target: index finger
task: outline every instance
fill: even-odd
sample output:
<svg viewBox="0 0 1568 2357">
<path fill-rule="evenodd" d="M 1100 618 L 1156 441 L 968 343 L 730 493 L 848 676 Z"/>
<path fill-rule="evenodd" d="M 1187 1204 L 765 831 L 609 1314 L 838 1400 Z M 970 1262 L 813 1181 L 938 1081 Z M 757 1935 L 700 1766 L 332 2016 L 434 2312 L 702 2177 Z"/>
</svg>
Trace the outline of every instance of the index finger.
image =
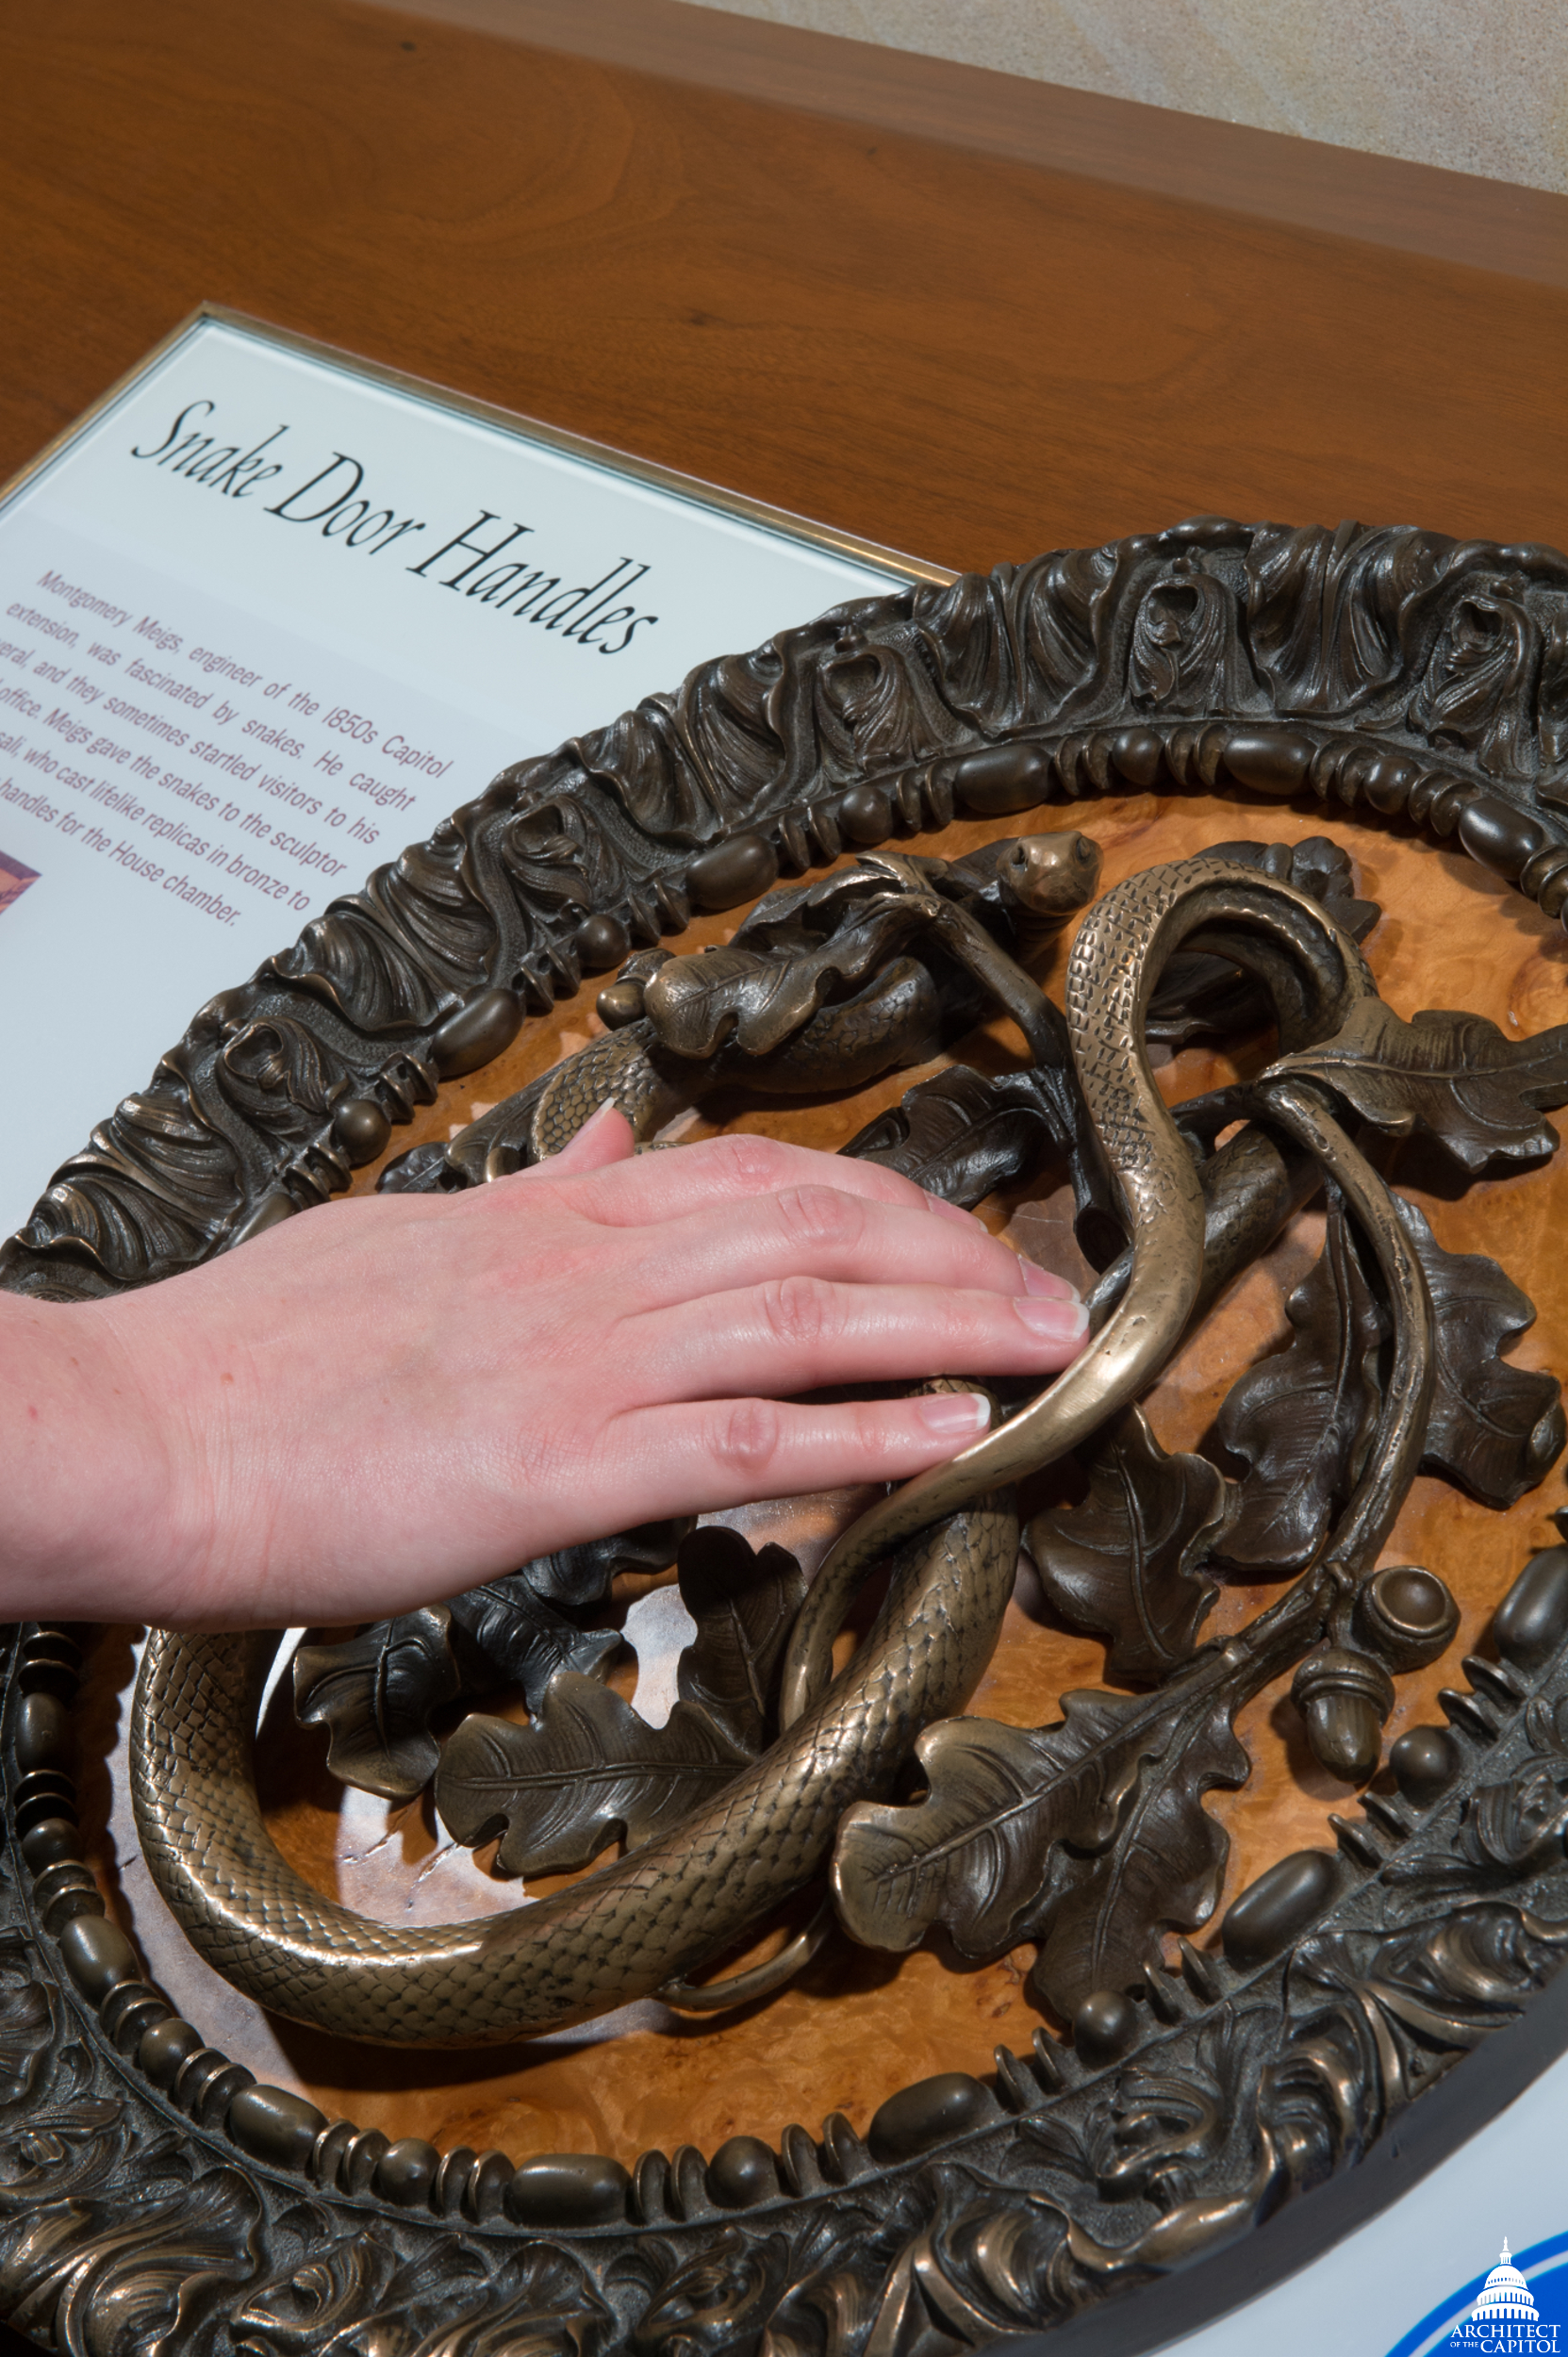
<svg viewBox="0 0 1568 2357">
<path fill-rule="evenodd" d="M 682 1218 L 720 1205 L 776 1194 L 789 1187 L 824 1186 L 883 1203 L 930 1211 L 972 1230 L 973 1215 L 931 1195 L 901 1175 L 872 1162 L 749 1133 L 736 1133 L 635 1158 L 559 1180 L 564 1193 L 569 1188 L 571 1207 L 589 1219 L 609 1227 L 646 1225 Z M 548 1162 L 519 1178 L 549 1181 Z"/>
</svg>

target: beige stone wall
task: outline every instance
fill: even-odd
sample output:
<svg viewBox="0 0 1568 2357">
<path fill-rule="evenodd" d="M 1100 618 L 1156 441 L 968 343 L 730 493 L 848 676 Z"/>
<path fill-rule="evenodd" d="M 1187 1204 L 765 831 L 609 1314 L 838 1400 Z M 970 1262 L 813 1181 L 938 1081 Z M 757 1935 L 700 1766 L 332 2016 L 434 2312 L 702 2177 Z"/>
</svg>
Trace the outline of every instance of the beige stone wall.
<svg viewBox="0 0 1568 2357">
<path fill-rule="evenodd" d="M 1568 0 L 698 0 L 698 5 L 894 46 L 1065 85 L 1548 190 L 1568 191 Z"/>
</svg>

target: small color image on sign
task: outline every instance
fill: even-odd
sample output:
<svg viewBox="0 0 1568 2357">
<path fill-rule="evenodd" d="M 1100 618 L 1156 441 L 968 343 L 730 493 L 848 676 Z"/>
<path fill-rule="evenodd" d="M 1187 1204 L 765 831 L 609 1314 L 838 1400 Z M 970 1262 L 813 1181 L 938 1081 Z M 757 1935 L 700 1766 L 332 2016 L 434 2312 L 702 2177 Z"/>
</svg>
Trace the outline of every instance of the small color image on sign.
<svg viewBox="0 0 1568 2357">
<path fill-rule="evenodd" d="M 0 911 L 4 911 L 15 902 L 32 882 L 38 880 L 39 872 L 4 852 L 0 852 Z"/>
</svg>

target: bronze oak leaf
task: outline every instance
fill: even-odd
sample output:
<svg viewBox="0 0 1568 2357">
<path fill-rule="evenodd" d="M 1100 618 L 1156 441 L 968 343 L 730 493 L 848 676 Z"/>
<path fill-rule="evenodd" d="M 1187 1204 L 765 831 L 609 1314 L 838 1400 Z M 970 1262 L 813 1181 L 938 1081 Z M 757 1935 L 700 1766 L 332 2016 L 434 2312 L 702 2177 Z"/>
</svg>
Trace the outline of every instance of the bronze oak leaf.
<svg viewBox="0 0 1568 2357">
<path fill-rule="evenodd" d="M 815 948 L 758 948 L 755 934 L 744 928 L 733 942 L 664 963 L 646 984 L 646 1010 L 661 1045 L 683 1058 L 710 1058 L 732 1039 L 746 1056 L 765 1056 L 804 1028 L 825 1003 L 844 998 L 875 973 L 929 918 L 929 903 L 917 896 L 899 897 L 887 892 L 883 879 L 866 879 L 875 897 L 850 908 L 834 935 Z"/>
<path fill-rule="evenodd" d="M 795 1556 L 774 1544 L 755 1551 L 741 1534 L 716 1525 L 700 1527 L 682 1542 L 677 1559 L 680 1592 L 697 1625 L 697 1638 L 683 1653 L 677 1670 L 678 1692 L 685 1703 L 703 1711 L 727 1742 L 743 1754 L 758 1754 L 772 1737 L 778 1673 L 785 1640 L 807 1588 Z"/>
<path fill-rule="evenodd" d="M 534 1592 L 556 1605 L 570 1608 L 599 1603 L 609 1593 L 613 1578 L 625 1573 L 659 1573 L 674 1562 L 679 1542 L 692 1525 L 686 1518 L 645 1523 L 607 1537 L 578 1543 L 536 1558 L 520 1568 Z"/>
<path fill-rule="evenodd" d="M 565 1671 L 551 1680 L 540 1712 L 526 1725 L 478 1713 L 467 1717 L 444 1747 L 435 1789 L 437 1811 L 454 1839 L 471 1848 L 502 1834 L 496 1867 L 504 1875 L 568 1871 L 586 1865 L 618 1837 L 635 1844 L 667 1831 L 745 1767 L 747 1755 L 728 1742 L 702 1712 L 678 1701 L 665 1727 L 654 1729 L 612 1690 L 591 1676 Z"/>
<path fill-rule="evenodd" d="M 1025 1537 L 1048 1596 L 1067 1620 L 1112 1640 L 1107 1663 L 1113 1673 L 1133 1679 L 1159 1679 L 1190 1655 L 1216 1589 L 1199 1569 L 1225 1525 L 1229 1487 L 1218 1470 L 1199 1456 L 1166 1453 L 1155 1438 L 1142 1410 L 1131 1407 L 1105 1425 L 1081 1457 L 1090 1482 L 1085 1503 L 1072 1510 L 1049 1509 L 1032 1517 Z"/>
<path fill-rule="evenodd" d="M 899 1106 L 879 1116 L 841 1149 L 851 1156 L 877 1161 L 947 1200 L 971 1209 L 996 1188 L 1032 1175 L 1059 1143 L 1059 1129 L 1032 1072 L 986 1078 L 966 1065 L 957 1064 L 905 1092 Z"/>
<path fill-rule="evenodd" d="M 432 1711 L 457 1693 L 460 1677 L 449 1645 L 450 1617 L 445 1606 L 433 1606 L 371 1625 L 352 1640 L 332 1645 L 302 1646 L 293 1657 L 292 1673 L 295 1713 L 301 1723 L 324 1723 L 329 1729 L 328 1769 L 341 1782 L 392 1800 L 406 1800 L 421 1791 L 436 1769 L 439 1749 L 428 1724 Z"/>
<path fill-rule="evenodd" d="M 1564 1445 L 1564 1424 L 1560 1384 L 1554 1375 L 1511 1366 L 1500 1353 L 1535 1322 L 1535 1306 L 1494 1261 L 1486 1256 L 1450 1254 L 1439 1244 L 1422 1212 L 1397 1195 L 1395 1204 L 1423 1268 L 1434 1310 L 1436 1383 L 1422 1460 L 1424 1470 L 1441 1474 L 1494 1509 L 1509 1508 L 1541 1480 Z"/>
<path fill-rule="evenodd" d="M 850 1937 L 866 1945 L 902 1951 L 942 1924 L 966 1957 L 991 1959 L 1029 1937 L 1041 1943 L 1032 1979 L 1045 2002 L 1068 2013 L 1091 1991 L 1141 1985 L 1145 1965 L 1159 1965 L 1161 1927 L 1194 1930 L 1211 1915 L 1222 1880 L 1229 1837 L 1200 1805 L 1204 1790 L 1244 1784 L 1250 1763 L 1231 1726 L 1234 1713 L 1267 1674 L 1261 1651 L 1250 1676 L 1211 1652 L 1150 1695 L 1120 1696 L 1096 1689 L 1068 1692 L 1061 1722 L 1031 1731 L 974 1718 L 942 1722 L 922 1735 L 916 1748 L 930 1793 L 915 1805 L 855 1805 L 841 1821 L 832 1875 L 837 1909 Z"/>
<path fill-rule="evenodd" d="M 1568 1102 L 1568 1026 L 1557 1027 L 1526 1040 L 1510 1043 L 1489 1018 L 1462 1012 L 1426 1010 L 1407 1023 L 1378 997 L 1359 1000 L 1347 1023 L 1332 1039 L 1280 1059 L 1263 1076 L 1262 1086 L 1277 1077 L 1296 1076 L 1322 1080 L 1375 1128 L 1395 1138 L 1420 1134 L 1433 1138 L 1468 1176 L 1507 1175 L 1510 1169 L 1543 1161 L 1557 1149 L 1557 1133 L 1538 1116 Z"/>
<path fill-rule="evenodd" d="M 618 1630 L 582 1625 L 591 1607 L 556 1605 L 536 1588 L 531 1574 L 536 1566 L 483 1584 L 452 1599 L 449 1609 L 461 1638 L 470 1641 L 465 1661 L 466 1684 L 481 1691 L 489 1690 L 500 1678 L 520 1686 L 530 1712 L 537 1710 L 552 1678 L 565 1671 L 585 1673 L 600 1671 L 619 1641 Z M 559 1558 L 542 1558 L 547 1571 Z"/>
<path fill-rule="evenodd" d="M 1070 1067 L 1038 1063 L 1017 1071 L 988 1077 L 959 1063 L 905 1092 L 900 1103 L 869 1124 L 839 1150 L 889 1166 L 946 1200 L 972 1209 L 992 1190 L 1032 1177 L 1054 1152 L 1065 1157 L 1073 1192 L 1078 1237 L 1092 1262 L 1100 1267 L 1123 1248 L 1125 1238 L 1119 1194 Z"/>
<path fill-rule="evenodd" d="M 1367 1280 L 1349 1222 L 1336 1198 L 1330 1208 L 1323 1255 L 1285 1305 L 1294 1332 L 1290 1345 L 1242 1375 L 1223 1403 L 1215 1425 L 1219 1441 L 1246 1465 L 1220 1548 L 1225 1559 L 1240 1568 L 1281 1574 L 1306 1565 L 1326 1532 L 1332 1513 L 1346 1502 L 1371 1445 L 1382 1397 L 1378 1360 L 1390 1325 Z"/>
</svg>

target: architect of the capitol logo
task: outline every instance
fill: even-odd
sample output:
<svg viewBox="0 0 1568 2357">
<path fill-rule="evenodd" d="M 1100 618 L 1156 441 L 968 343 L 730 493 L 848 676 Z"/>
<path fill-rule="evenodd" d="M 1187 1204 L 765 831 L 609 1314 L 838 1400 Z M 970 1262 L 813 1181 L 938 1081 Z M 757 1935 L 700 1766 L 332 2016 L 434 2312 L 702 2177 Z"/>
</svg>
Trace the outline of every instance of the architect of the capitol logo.
<svg viewBox="0 0 1568 2357">
<path fill-rule="evenodd" d="M 1510 2261 L 1508 2242 L 1505 2237 L 1498 2265 L 1489 2273 L 1484 2286 L 1468 2316 L 1451 2333 L 1447 2346 L 1454 2349 L 1476 2352 L 1476 2357 L 1503 2357 L 1503 2352 L 1556 2353 L 1558 2327 L 1553 2323 L 1542 2324 L 1526 2277 Z"/>
</svg>

